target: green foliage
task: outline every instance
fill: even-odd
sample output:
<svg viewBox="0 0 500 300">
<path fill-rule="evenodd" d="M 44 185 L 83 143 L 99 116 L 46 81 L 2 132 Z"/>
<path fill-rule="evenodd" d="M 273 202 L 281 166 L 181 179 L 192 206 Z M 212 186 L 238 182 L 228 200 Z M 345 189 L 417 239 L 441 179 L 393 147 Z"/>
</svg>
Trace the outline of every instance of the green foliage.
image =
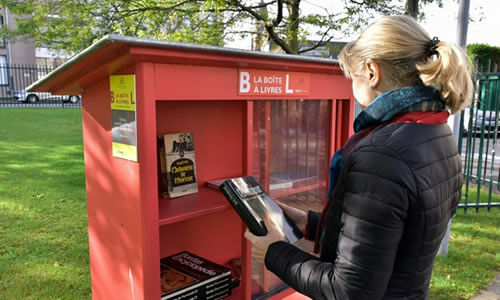
<svg viewBox="0 0 500 300">
<path fill-rule="evenodd" d="M 476 62 L 477 68 L 480 71 L 494 71 L 494 64 L 500 65 L 500 47 L 492 46 L 488 44 L 480 44 L 476 43 L 467 45 L 467 53 L 472 60 Z"/>
<path fill-rule="evenodd" d="M 0 4 L 7 6 L 12 14 L 16 15 L 18 29 L 9 31 L 3 28 L 2 33 L 7 39 L 32 38 L 37 46 L 45 46 L 70 53 L 81 51 L 107 34 L 118 34 L 127 36 L 144 37 L 175 41 L 192 42 L 222 46 L 223 42 L 226 23 L 221 22 L 223 16 L 219 11 L 225 7 L 221 1 L 214 0 L 206 1 L 145 0 L 89 0 L 85 1 L 63 0 L 25 0 L 21 1 L 1 0 Z"/>
<path fill-rule="evenodd" d="M 18 28 L 13 30 L 1 29 L 0 35 L 9 40 L 32 38 L 37 46 L 45 46 L 71 54 L 81 51 L 107 34 L 113 34 L 222 46 L 226 41 L 233 40 L 237 37 L 257 37 L 256 43 L 259 51 L 267 38 L 280 47 L 287 53 L 300 53 L 325 44 L 333 38 L 339 38 L 339 32 L 347 34 L 357 30 L 368 23 L 374 16 L 404 13 L 404 3 L 388 0 L 367 0 L 361 1 L 337 0 L 344 3 L 342 10 L 336 11 L 321 7 L 320 12 L 304 13 L 302 9 L 303 1 L 297 0 L 272 0 L 268 1 L 234 0 L 42 0 L 0 0 L 0 5 L 6 6 L 16 16 Z M 422 5 L 432 2 L 441 3 L 442 0 L 414 0 Z M 300 43 L 307 44 L 308 48 L 300 49 Z M 306 41 L 318 41 L 311 47 Z"/>
</svg>

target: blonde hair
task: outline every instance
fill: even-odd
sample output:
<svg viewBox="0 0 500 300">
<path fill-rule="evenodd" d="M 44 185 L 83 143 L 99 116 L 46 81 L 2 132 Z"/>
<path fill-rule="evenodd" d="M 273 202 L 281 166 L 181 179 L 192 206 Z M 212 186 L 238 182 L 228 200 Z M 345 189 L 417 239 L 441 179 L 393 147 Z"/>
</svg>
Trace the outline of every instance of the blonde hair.
<svg viewBox="0 0 500 300">
<path fill-rule="evenodd" d="M 360 36 L 356 41 L 348 43 L 339 54 L 340 67 L 344 70 L 345 76 L 349 78 L 370 58 L 381 66 L 384 80 L 394 89 L 409 86 L 414 86 L 422 83 L 427 86 L 432 85 L 440 91 L 442 99 L 452 114 L 462 109 L 470 103 L 472 97 L 473 87 L 466 54 L 462 49 L 448 42 L 438 41 L 432 49 L 432 40 L 426 31 L 412 18 L 408 16 L 388 16 L 380 19 L 370 25 Z"/>
</svg>

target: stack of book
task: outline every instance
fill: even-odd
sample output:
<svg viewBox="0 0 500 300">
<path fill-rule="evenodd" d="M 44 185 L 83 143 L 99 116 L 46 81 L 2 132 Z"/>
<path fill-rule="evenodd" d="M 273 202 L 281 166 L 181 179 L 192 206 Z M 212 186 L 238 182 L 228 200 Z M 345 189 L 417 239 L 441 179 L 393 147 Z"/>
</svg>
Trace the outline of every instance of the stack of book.
<svg viewBox="0 0 500 300">
<path fill-rule="evenodd" d="M 187 251 L 186 251 L 161 259 L 160 265 L 161 267 L 161 276 L 162 300 L 169 299 L 169 300 L 206 299 L 222 299 L 230 295 L 233 287 L 231 270 L 206 259 L 193 254 Z"/>
</svg>

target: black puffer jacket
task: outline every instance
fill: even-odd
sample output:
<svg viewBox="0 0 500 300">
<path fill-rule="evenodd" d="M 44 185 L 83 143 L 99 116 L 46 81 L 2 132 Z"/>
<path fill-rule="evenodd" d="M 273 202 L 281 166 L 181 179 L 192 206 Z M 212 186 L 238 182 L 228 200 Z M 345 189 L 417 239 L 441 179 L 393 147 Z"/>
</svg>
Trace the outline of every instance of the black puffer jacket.
<svg viewBox="0 0 500 300">
<path fill-rule="evenodd" d="M 265 259 L 266 266 L 292 288 L 314 299 L 356 299 L 426 299 L 434 260 L 450 218 L 454 213 L 460 198 L 462 182 L 461 163 L 456 142 L 447 124 L 434 125 L 411 123 L 391 123 L 374 131 L 358 143 L 346 156 L 333 199 L 326 216 L 325 232 L 320 259 L 284 242 L 276 242 L 270 246 Z"/>
</svg>

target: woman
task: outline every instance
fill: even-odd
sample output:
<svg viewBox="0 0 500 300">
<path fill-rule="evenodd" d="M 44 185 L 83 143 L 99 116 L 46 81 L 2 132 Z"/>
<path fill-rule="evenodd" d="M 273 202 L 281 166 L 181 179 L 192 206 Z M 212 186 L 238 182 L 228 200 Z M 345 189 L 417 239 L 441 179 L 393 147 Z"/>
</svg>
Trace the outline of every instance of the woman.
<svg viewBox="0 0 500 300">
<path fill-rule="evenodd" d="M 282 235 L 267 221 L 268 236 L 258 238 L 247 231 L 244 236 L 253 244 L 255 257 L 265 258 L 266 267 L 294 289 L 314 299 L 426 299 L 434 260 L 449 221 L 460 199 L 462 182 L 461 163 L 456 142 L 446 121 L 450 113 L 458 112 L 471 101 L 472 83 L 463 51 L 452 44 L 431 37 L 412 18 L 405 16 L 383 17 L 368 27 L 357 40 L 346 45 L 339 55 L 340 64 L 346 76 L 351 79 L 355 98 L 364 109 L 354 122 L 354 134 L 334 156 L 330 168 L 330 189 L 329 200 L 322 213 L 304 212 L 282 205 L 285 211 L 305 233 L 316 237 L 321 249 L 319 258 L 283 241 Z"/>
</svg>

